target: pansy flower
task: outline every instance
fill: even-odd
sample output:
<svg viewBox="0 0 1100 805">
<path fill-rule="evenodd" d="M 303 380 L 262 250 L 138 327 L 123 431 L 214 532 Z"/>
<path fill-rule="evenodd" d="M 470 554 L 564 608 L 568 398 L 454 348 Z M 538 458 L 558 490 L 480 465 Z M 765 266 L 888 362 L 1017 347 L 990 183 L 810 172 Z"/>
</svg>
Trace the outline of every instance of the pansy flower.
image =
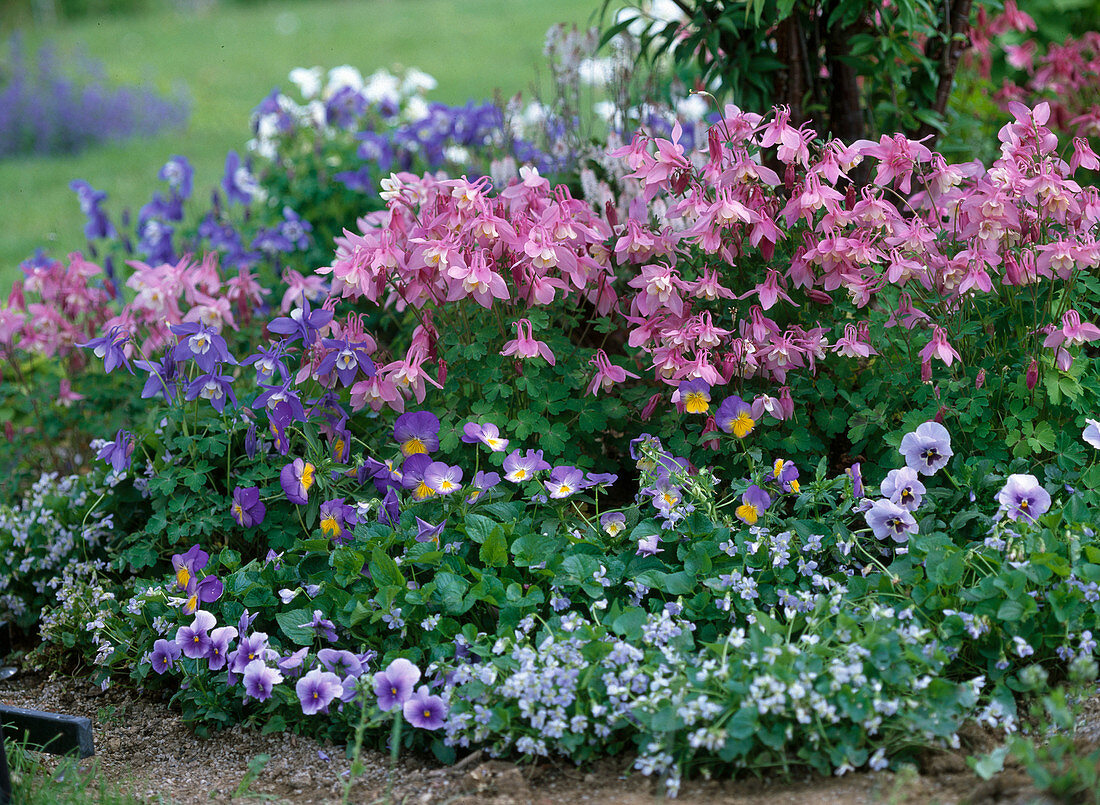
<svg viewBox="0 0 1100 805">
<path fill-rule="evenodd" d="M 427 686 L 422 684 L 417 691 L 404 702 L 402 711 L 407 721 L 415 727 L 430 730 L 436 730 L 443 726 L 447 712 L 446 704 L 440 696 L 431 695 Z"/>
<path fill-rule="evenodd" d="M 412 696 L 414 687 L 421 677 L 421 672 L 411 661 L 399 657 L 389 664 L 385 670 L 375 673 L 373 680 L 373 686 L 379 708 L 382 712 L 389 712 L 395 706 L 401 707 Z"/>
<path fill-rule="evenodd" d="M 775 461 L 773 467 L 773 478 L 785 492 L 792 492 L 796 494 L 800 491 L 799 479 L 799 472 L 793 461 L 781 459 Z"/>
<path fill-rule="evenodd" d="M 637 544 L 636 555 L 643 556 L 653 556 L 664 551 L 659 547 L 660 541 L 659 535 L 655 534 L 651 534 L 638 539 Z"/>
<path fill-rule="evenodd" d="M 233 502 L 231 508 L 233 519 L 243 528 L 250 528 L 262 523 L 266 512 L 264 504 L 260 499 L 259 488 L 254 486 L 246 488 L 236 487 L 233 493 Z"/>
<path fill-rule="evenodd" d="M 734 511 L 737 517 L 749 525 L 754 525 L 766 509 L 770 506 L 771 500 L 769 495 L 758 485 L 752 484 L 742 496 L 742 504 Z"/>
<path fill-rule="evenodd" d="M 280 474 L 280 484 L 289 501 L 298 505 L 305 505 L 308 501 L 308 493 L 314 482 L 315 466 L 298 458 L 291 463 L 284 466 Z"/>
<path fill-rule="evenodd" d="M 215 627 L 216 620 L 213 614 L 203 610 L 199 610 L 194 613 L 194 618 L 191 626 L 182 626 L 177 629 L 175 640 L 176 645 L 181 649 L 184 656 L 193 659 L 207 658 L 211 643 L 209 631 Z"/>
<path fill-rule="evenodd" d="M 289 436 L 286 430 L 293 420 L 293 410 L 286 400 L 277 402 L 273 408 L 268 411 L 269 428 L 276 449 L 280 454 L 285 456 L 289 451 L 290 445 Z"/>
<path fill-rule="evenodd" d="M 582 471 L 572 466 L 563 465 L 554 467 L 550 472 L 548 479 L 543 482 L 551 499 L 564 499 L 584 488 L 584 475 Z"/>
<path fill-rule="evenodd" d="M 390 486 L 387 490 L 379 508 L 378 517 L 378 522 L 395 528 L 399 525 L 400 515 L 400 502 L 396 489 Z"/>
<path fill-rule="evenodd" d="M 1027 474 L 1013 474 L 1008 477 L 1004 486 L 997 496 L 1000 507 L 999 516 L 1006 516 L 1012 520 L 1022 519 L 1031 523 L 1050 509 L 1051 497 L 1034 476 Z"/>
<path fill-rule="evenodd" d="M 155 641 L 153 650 L 150 656 L 150 661 L 153 669 L 157 674 L 162 674 L 173 667 L 174 663 L 181 655 L 181 648 L 178 643 L 161 638 Z"/>
<path fill-rule="evenodd" d="M 481 495 L 499 485 L 501 478 L 499 474 L 495 472 L 477 471 L 471 484 L 470 493 L 467 498 L 467 502 L 472 504 L 479 499 Z"/>
<path fill-rule="evenodd" d="M 327 713 L 329 704 L 343 692 L 343 687 L 339 678 L 335 674 L 317 669 L 313 669 L 297 681 L 296 690 L 304 715 L 312 715 L 322 712 Z"/>
<path fill-rule="evenodd" d="M 911 511 L 917 510 L 921 503 L 926 489 L 915 470 L 907 466 L 900 469 L 891 470 L 880 485 L 880 494 L 901 507 Z"/>
<path fill-rule="evenodd" d="M 226 666 L 229 642 L 236 637 L 238 633 L 236 628 L 232 626 L 225 626 L 213 629 L 210 633 L 210 646 L 207 657 L 209 670 L 214 671 L 220 670 Z"/>
<path fill-rule="evenodd" d="M 907 434 L 902 439 L 899 450 L 909 467 L 924 475 L 932 475 L 947 465 L 953 453 L 950 444 L 950 434 L 944 426 L 934 421 L 928 421 L 918 426 L 915 431 Z"/>
<path fill-rule="evenodd" d="M 440 495 L 449 495 L 460 489 L 463 472 L 460 467 L 447 464 L 443 462 L 433 462 L 425 468 L 423 479 L 426 485 Z"/>
<path fill-rule="evenodd" d="M 876 538 L 881 540 L 889 538 L 898 543 L 907 542 L 909 533 L 916 533 L 919 528 L 911 512 L 889 500 L 880 499 L 875 501 L 865 513 L 865 520 Z"/>
<path fill-rule="evenodd" d="M 853 496 L 857 499 L 864 497 L 864 487 L 861 470 L 861 463 L 857 462 L 844 471 L 851 478 L 853 485 Z"/>
<path fill-rule="evenodd" d="M 754 429 L 755 421 L 751 414 L 751 406 L 738 395 L 731 395 L 720 404 L 715 415 L 715 422 L 721 430 L 727 433 L 731 433 L 738 438 L 744 438 Z"/>
<path fill-rule="evenodd" d="M 679 486 L 673 485 L 667 477 L 658 478 L 657 484 L 645 491 L 652 497 L 654 505 L 662 516 L 669 517 L 672 511 L 682 500 L 682 492 Z"/>
<path fill-rule="evenodd" d="M 706 414 L 710 407 L 710 384 L 699 377 L 681 382 L 678 387 L 678 400 L 683 405 L 688 414 Z"/>
<path fill-rule="evenodd" d="M 1092 419 L 1086 419 L 1086 425 L 1082 433 L 1082 437 L 1084 441 L 1095 448 L 1100 449 L 1100 421 Z"/>
<path fill-rule="evenodd" d="M 537 471 L 550 469 L 550 464 L 543 460 L 543 450 L 527 450 L 525 454 L 521 456 L 518 448 L 506 457 L 503 463 L 503 468 L 505 472 L 504 478 L 514 483 L 522 483 L 532 479 Z"/>
<path fill-rule="evenodd" d="M 179 590 L 186 590 L 192 582 L 198 571 L 206 567 L 209 561 L 209 554 L 201 549 L 200 545 L 196 544 L 183 554 L 174 554 L 171 559 L 174 570 L 176 584 Z"/>
<path fill-rule="evenodd" d="M 211 603 L 217 600 L 222 595 L 224 588 L 222 581 L 213 575 L 206 575 L 201 580 L 192 575 L 185 590 L 187 597 L 181 609 L 181 613 L 189 615 L 196 612 L 200 603 Z"/>
<path fill-rule="evenodd" d="M 500 437 L 498 426 L 492 423 L 480 424 L 473 422 L 467 422 L 463 427 L 463 432 L 461 438 L 461 442 L 473 444 L 479 442 L 485 445 L 493 452 L 502 452 L 508 447 L 509 440 Z"/>
<path fill-rule="evenodd" d="M 234 674 L 240 674 L 244 672 L 249 664 L 257 660 L 263 661 L 271 657 L 277 656 L 275 652 L 268 647 L 268 634 L 261 632 L 256 632 L 246 637 L 241 637 L 236 649 L 228 654 L 229 671 Z"/>
<path fill-rule="evenodd" d="M 351 536 L 347 529 L 348 525 L 353 528 L 357 523 L 357 515 L 354 507 L 346 504 L 343 497 L 322 502 L 319 513 L 320 521 L 320 528 L 324 536 L 331 539 L 338 544 L 345 544 L 351 541 Z"/>
<path fill-rule="evenodd" d="M 330 642 L 336 642 L 337 636 L 335 629 L 335 624 L 331 620 L 324 618 L 321 610 L 314 610 L 312 620 L 307 626 L 313 629 L 315 633 L 318 637 L 323 637 Z M 315 596 L 316 592 L 310 594 Z"/>
<path fill-rule="evenodd" d="M 270 667 L 262 659 L 254 659 L 248 663 L 243 672 L 243 684 L 246 696 L 261 701 L 265 701 L 271 698 L 272 692 L 275 685 L 281 683 L 284 679 L 278 669 Z"/>
<path fill-rule="evenodd" d="M 400 448 L 403 455 L 408 456 L 431 453 L 439 449 L 439 441 L 438 437 L 440 426 L 439 418 L 427 411 L 406 412 L 397 418 L 394 425 L 394 438 Z"/>
<path fill-rule="evenodd" d="M 415 539 L 418 542 L 438 541 L 439 534 L 441 534 L 446 524 L 446 519 L 437 525 L 434 525 L 417 517 L 415 519 L 418 531 Z"/>
<path fill-rule="evenodd" d="M 358 656 L 349 651 L 326 648 L 318 651 L 318 659 L 324 669 L 336 674 L 341 677 L 359 677 L 363 672 L 363 666 Z"/>
<path fill-rule="evenodd" d="M 626 517 L 624 512 L 608 512 L 600 516 L 600 528 L 607 534 L 613 538 L 626 529 Z"/>
<path fill-rule="evenodd" d="M 404 462 L 401 469 L 401 483 L 404 488 L 410 490 L 414 500 L 421 501 L 433 496 L 437 493 L 427 482 L 425 475 L 427 469 L 433 463 L 428 455 L 419 453 L 409 456 Z"/>
</svg>

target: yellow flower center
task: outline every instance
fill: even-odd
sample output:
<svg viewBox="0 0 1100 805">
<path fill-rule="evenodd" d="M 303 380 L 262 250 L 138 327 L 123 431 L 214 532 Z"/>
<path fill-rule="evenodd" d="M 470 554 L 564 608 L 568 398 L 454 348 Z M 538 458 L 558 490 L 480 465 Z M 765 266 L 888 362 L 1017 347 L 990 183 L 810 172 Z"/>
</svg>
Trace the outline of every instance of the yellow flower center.
<svg viewBox="0 0 1100 805">
<path fill-rule="evenodd" d="M 755 506 L 748 504 L 743 504 L 736 509 L 736 515 L 750 525 L 752 525 L 756 523 L 759 517 L 759 513 Z"/>
<path fill-rule="evenodd" d="M 754 428 L 755 422 L 747 412 L 742 412 L 732 421 L 732 431 L 737 438 L 743 438 L 749 434 Z"/>
<path fill-rule="evenodd" d="M 415 454 L 427 454 L 428 450 L 422 441 L 417 437 L 413 437 L 406 441 L 402 446 L 402 452 L 407 456 Z"/>
<path fill-rule="evenodd" d="M 526 470 L 522 468 L 515 469 L 514 475 L 517 480 L 521 480 L 525 478 L 527 474 Z"/>
<path fill-rule="evenodd" d="M 706 413 L 709 408 L 709 402 L 702 392 L 690 392 L 686 395 L 685 406 L 688 413 Z"/>
<path fill-rule="evenodd" d="M 439 492 L 447 492 L 457 487 L 451 481 L 447 479 L 443 479 L 439 485 Z"/>
<path fill-rule="evenodd" d="M 186 589 L 187 586 L 190 579 L 190 573 L 187 567 L 180 567 L 178 570 L 176 575 L 177 583 L 181 589 Z"/>
<path fill-rule="evenodd" d="M 559 488 L 558 492 L 562 495 L 568 495 L 571 491 L 571 487 L 563 483 Z"/>
<path fill-rule="evenodd" d="M 797 479 L 790 482 L 790 489 L 795 493 L 799 493 L 800 489 L 800 485 Z"/>
<path fill-rule="evenodd" d="M 413 495 L 419 500 L 427 498 L 435 494 L 435 490 L 428 486 L 424 481 L 420 481 Z"/>
<path fill-rule="evenodd" d="M 301 477 L 301 483 L 304 490 L 308 491 L 313 484 L 315 467 L 312 464 L 306 463 L 303 469 Z"/>
<path fill-rule="evenodd" d="M 331 537 L 338 535 L 341 531 L 339 523 L 334 516 L 330 515 L 322 519 L 320 523 L 320 527 L 324 536 Z"/>
<path fill-rule="evenodd" d="M 773 470 L 774 477 L 779 478 L 782 472 L 784 461 L 783 459 L 776 459 Z"/>
</svg>

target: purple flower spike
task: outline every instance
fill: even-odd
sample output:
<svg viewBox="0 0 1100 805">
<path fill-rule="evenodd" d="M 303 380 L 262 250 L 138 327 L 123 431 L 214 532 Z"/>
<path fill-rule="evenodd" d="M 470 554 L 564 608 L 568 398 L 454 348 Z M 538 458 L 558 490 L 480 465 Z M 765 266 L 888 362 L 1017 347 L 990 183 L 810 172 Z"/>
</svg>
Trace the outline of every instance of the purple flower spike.
<svg viewBox="0 0 1100 805">
<path fill-rule="evenodd" d="M 1092 419 L 1086 419 L 1086 426 L 1083 431 L 1082 436 L 1085 442 L 1094 447 L 1100 450 L 1100 421 Z"/>
<path fill-rule="evenodd" d="M 439 525 L 433 525 L 418 517 L 415 518 L 418 529 L 416 540 L 420 542 L 436 541 L 439 535 L 443 530 L 446 524 L 446 520 L 442 521 Z"/>
<path fill-rule="evenodd" d="M 415 665 L 405 658 L 397 658 L 384 671 L 376 673 L 373 678 L 373 688 L 378 700 L 378 707 L 384 712 L 388 712 L 395 706 L 402 706 L 412 696 L 414 687 L 421 677 L 421 672 Z"/>
<path fill-rule="evenodd" d="M 155 641 L 153 650 L 150 657 L 153 670 L 158 674 L 162 674 L 173 667 L 174 663 L 181 655 L 181 649 L 178 643 L 161 638 Z"/>
<path fill-rule="evenodd" d="M 678 399 L 688 413 L 695 414 L 704 414 L 709 411 L 711 385 L 701 378 L 681 381 L 678 387 Z"/>
<path fill-rule="evenodd" d="M 770 505 L 771 501 L 770 496 L 758 485 L 752 484 L 742 496 L 742 505 L 738 506 L 735 512 L 736 516 L 747 524 L 752 525 L 756 523 L 760 516 Z"/>
<path fill-rule="evenodd" d="M 320 712 L 328 713 L 328 705 L 344 691 L 340 678 L 330 672 L 324 672 L 319 669 L 313 669 L 299 680 L 296 685 L 296 692 L 305 715 L 314 715 Z"/>
<path fill-rule="evenodd" d="M 233 519 L 243 528 L 249 528 L 261 524 L 265 518 L 266 509 L 260 498 L 259 487 L 250 487 L 246 488 L 236 487 L 233 493 L 233 503 L 231 509 Z"/>
<path fill-rule="evenodd" d="M 439 449 L 438 435 L 440 427 L 439 419 L 432 412 L 422 411 L 405 413 L 398 417 L 394 425 L 394 438 L 405 456 L 430 453 Z"/>
<path fill-rule="evenodd" d="M 908 534 L 917 532 L 918 527 L 912 513 L 889 500 L 880 499 L 875 501 L 865 515 L 866 521 L 877 539 L 885 539 L 889 537 L 899 544 L 908 541 Z"/>
<path fill-rule="evenodd" d="M 284 466 L 280 474 L 280 480 L 281 486 L 289 501 L 297 505 L 305 505 L 308 501 L 308 493 L 314 482 L 315 466 L 299 458 Z"/>
<path fill-rule="evenodd" d="M 446 705 L 441 698 L 430 694 L 428 687 L 424 684 L 404 703 L 402 711 L 407 721 L 415 727 L 430 730 L 436 730 L 443 726 L 447 711 Z"/>
<path fill-rule="evenodd" d="M 944 426 L 934 421 L 930 421 L 919 425 L 915 431 L 905 435 L 900 444 L 899 451 L 905 458 L 907 466 L 924 475 L 932 475 L 946 466 L 953 453 L 950 444 L 950 434 Z"/>
<path fill-rule="evenodd" d="M 97 458 L 109 464 L 116 473 L 122 473 L 130 467 L 132 455 L 135 447 L 132 434 L 128 431 L 119 429 L 116 434 L 116 439 L 99 449 L 97 453 Z"/>
<path fill-rule="evenodd" d="M 243 671 L 243 682 L 246 696 L 261 701 L 267 701 L 271 696 L 273 687 L 283 681 L 283 676 L 277 669 L 267 666 L 263 660 L 256 659 L 249 662 Z"/>
<path fill-rule="evenodd" d="M 448 495 L 460 490 L 463 473 L 461 467 L 449 465 L 443 462 L 432 462 L 424 471 L 424 483 L 430 488 L 440 495 Z"/>
<path fill-rule="evenodd" d="M 891 470 L 880 486 L 880 492 L 883 496 L 899 506 L 910 511 L 916 510 L 921 505 L 922 497 L 926 490 L 916 471 L 909 467 Z"/>
<path fill-rule="evenodd" d="M 1009 476 L 1004 487 L 997 495 L 997 499 L 1000 504 L 1000 514 L 1012 520 L 1022 519 L 1031 523 L 1050 509 L 1051 497 L 1034 476 L 1027 474 L 1014 474 Z"/>
<path fill-rule="evenodd" d="M 108 374 L 120 365 L 125 367 L 130 374 L 134 374 L 125 352 L 124 346 L 130 341 L 130 336 L 125 331 L 122 325 L 115 325 L 109 329 L 104 336 L 92 339 L 84 344 L 75 345 L 82 348 L 91 348 L 96 356 L 103 359 L 105 371 Z"/>
<path fill-rule="evenodd" d="M 573 466 L 561 465 L 553 468 L 544 484 L 551 499 L 563 499 L 571 496 L 584 487 L 584 475 L 582 471 Z"/>
<path fill-rule="evenodd" d="M 182 626 L 176 631 L 175 644 L 181 649 L 184 656 L 193 659 L 208 657 L 211 644 L 211 639 L 208 633 L 216 624 L 216 620 L 212 614 L 202 610 L 194 612 L 194 620 L 190 626 Z"/>
<path fill-rule="evenodd" d="M 463 427 L 462 441 L 469 444 L 482 443 L 494 452 L 502 452 L 508 447 L 509 440 L 500 437 L 498 426 L 492 423 L 480 424 L 473 422 L 468 422 Z"/>
</svg>

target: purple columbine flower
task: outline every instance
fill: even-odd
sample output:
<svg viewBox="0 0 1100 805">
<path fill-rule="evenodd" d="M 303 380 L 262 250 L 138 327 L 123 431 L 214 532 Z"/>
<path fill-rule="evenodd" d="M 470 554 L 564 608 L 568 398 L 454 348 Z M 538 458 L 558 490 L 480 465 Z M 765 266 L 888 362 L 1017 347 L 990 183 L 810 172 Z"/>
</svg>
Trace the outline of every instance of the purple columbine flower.
<svg viewBox="0 0 1100 805">
<path fill-rule="evenodd" d="M 105 371 L 108 374 L 120 365 L 125 367 L 132 375 L 133 371 L 125 352 L 124 346 L 130 341 L 130 337 L 122 325 L 115 325 L 108 329 L 104 336 L 92 339 L 85 343 L 75 345 L 81 348 L 91 348 L 96 356 L 103 359 Z"/>
<path fill-rule="evenodd" d="M 274 685 L 281 683 L 284 679 L 282 675 L 277 669 L 267 666 L 263 660 L 256 659 L 249 662 L 245 667 L 243 673 L 243 683 L 246 696 L 261 701 L 267 701 L 271 696 Z"/>
<path fill-rule="evenodd" d="M 1034 476 L 1027 474 L 1013 474 L 1008 477 L 1004 486 L 997 496 L 1000 507 L 999 515 L 1007 516 L 1010 520 L 1023 519 L 1031 523 L 1050 509 L 1051 497 Z"/>
<path fill-rule="evenodd" d="M 883 540 L 889 537 L 899 544 L 908 541 L 908 534 L 917 532 L 918 526 L 911 512 L 886 499 L 880 499 L 873 502 L 865 514 L 866 521 L 877 539 Z"/>
<path fill-rule="evenodd" d="M 233 493 L 233 501 L 231 512 L 234 520 L 243 528 L 250 528 L 262 523 L 266 512 L 264 504 L 260 499 L 260 492 L 258 487 L 250 487 L 246 488 L 236 487 Z"/>
<path fill-rule="evenodd" d="M 202 550 L 199 545 L 195 544 L 183 554 L 175 554 L 170 558 L 174 569 L 176 583 L 179 590 L 186 590 L 191 584 L 198 571 L 206 567 L 209 561 L 209 554 Z"/>
<path fill-rule="evenodd" d="M 551 499 L 563 499 L 569 497 L 584 488 L 584 473 L 576 467 L 565 465 L 560 465 L 553 468 L 544 484 Z"/>
<path fill-rule="evenodd" d="M 678 387 L 678 399 L 688 413 L 693 414 L 705 414 L 709 411 L 711 397 L 710 393 L 711 385 L 699 377 L 681 382 Z"/>
<path fill-rule="evenodd" d="M 334 315 L 333 311 L 323 308 L 311 311 L 307 296 L 303 293 L 302 298 L 302 307 L 293 309 L 288 317 L 279 317 L 271 321 L 268 325 L 268 331 L 286 337 L 289 343 L 301 338 L 305 348 L 312 347 L 317 338 L 318 332 L 332 321 Z"/>
<path fill-rule="evenodd" d="M 1085 442 L 1094 447 L 1100 450 L 1100 421 L 1092 419 L 1086 419 L 1086 425 L 1083 431 L 1082 436 Z"/>
<path fill-rule="evenodd" d="M 473 422 L 468 422 L 463 427 L 462 441 L 469 444 L 482 443 L 494 452 L 501 452 L 505 450 L 509 443 L 508 439 L 501 438 L 498 427 L 493 423 L 480 424 Z"/>
<path fill-rule="evenodd" d="M 891 470 L 880 485 L 880 494 L 894 503 L 910 511 L 915 511 L 920 505 L 926 489 L 915 470 L 907 466 L 900 469 Z"/>
<path fill-rule="evenodd" d="M 289 451 L 290 443 L 286 429 L 293 420 L 293 412 L 289 403 L 283 401 L 277 403 L 268 413 L 269 427 L 276 449 L 280 454 L 285 456 Z"/>
<path fill-rule="evenodd" d="M 237 407 L 237 401 L 231 385 L 232 377 L 219 374 L 216 369 L 212 372 L 198 376 L 187 385 L 185 399 L 191 401 L 200 398 L 207 399 L 219 413 L 223 412 L 227 398 L 231 403 L 233 407 Z"/>
<path fill-rule="evenodd" d="M 331 351 L 326 355 L 317 368 L 317 375 L 322 376 L 334 371 L 345 388 L 353 385 L 360 370 L 367 378 L 376 376 L 376 369 L 365 343 L 351 343 L 346 340 L 324 338 L 321 343 Z"/>
<path fill-rule="evenodd" d="M 330 642 L 336 642 L 337 636 L 335 629 L 335 625 L 331 620 L 323 618 L 323 614 L 321 610 L 314 610 L 312 620 L 309 625 L 318 637 L 323 637 Z"/>
<path fill-rule="evenodd" d="M 192 357 L 201 370 L 206 373 L 212 373 L 216 364 L 221 363 L 237 364 L 237 362 L 229 352 L 225 341 L 216 330 L 200 322 L 188 322 L 170 326 L 170 330 L 179 337 L 179 341 L 172 351 L 172 356 L 178 364 Z"/>
<path fill-rule="evenodd" d="M 240 361 L 240 365 L 254 365 L 257 383 L 272 383 L 277 372 L 285 382 L 288 378 L 288 372 L 282 359 L 286 351 L 286 344 L 282 341 L 277 341 L 270 348 L 258 347 L 256 353 L 248 356 Z"/>
<path fill-rule="evenodd" d="M 237 203 L 248 205 L 259 188 L 257 181 L 251 172 L 249 163 L 242 164 L 239 156 L 235 150 L 230 150 L 227 155 L 222 185 L 226 192 L 227 198 L 230 204 Z"/>
<path fill-rule="evenodd" d="M 97 458 L 109 464 L 116 473 L 122 473 L 130 467 L 133 452 L 135 448 L 132 433 L 121 429 L 117 431 L 115 440 L 100 448 L 97 454 Z"/>
<path fill-rule="evenodd" d="M 280 484 L 288 500 L 297 505 L 304 505 L 308 503 L 308 493 L 314 482 L 315 466 L 299 458 L 284 466 L 280 473 Z"/>
<path fill-rule="evenodd" d="M 953 453 L 950 444 L 950 434 L 944 426 L 934 421 L 930 421 L 919 425 L 915 431 L 905 435 L 900 444 L 899 451 L 905 458 L 907 466 L 924 475 L 932 475 L 946 466 Z"/>
<path fill-rule="evenodd" d="M 257 432 L 255 422 L 250 422 L 247 429 L 244 444 L 246 456 L 251 460 L 255 459 L 258 444 L 257 439 Z"/>
<path fill-rule="evenodd" d="M 357 655 L 349 651 L 326 648 L 318 651 L 318 658 L 325 670 L 334 673 L 342 678 L 348 676 L 357 677 L 363 673 L 363 666 Z"/>
<path fill-rule="evenodd" d="M 715 422 L 721 430 L 727 433 L 731 433 L 739 439 L 746 437 L 755 428 L 755 420 L 752 416 L 750 405 L 737 395 L 731 395 L 720 404 L 715 414 Z"/>
<path fill-rule="evenodd" d="M 158 173 L 158 179 L 167 182 L 169 186 L 180 198 L 185 199 L 190 198 L 193 187 L 193 169 L 188 160 L 185 156 L 173 155 L 162 167 Z"/>
<path fill-rule="evenodd" d="M 162 674 L 173 667 L 174 663 L 181 655 L 181 647 L 175 642 L 171 642 L 163 638 L 155 641 L 153 650 L 150 657 L 153 670 L 158 674 Z"/>
<path fill-rule="evenodd" d="M 447 521 L 443 520 L 439 525 L 433 525 L 417 517 L 415 519 L 418 529 L 416 540 L 420 542 L 436 541 L 439 535 L 443 530 Z"/>
<path fill-rule="evenodd" d="M 422 685 L 403 705 L 402 711 L 407 721 L 415 727 L 430 730 L 436 730 L 443 726 L 447 712 L 447 707 L 442 698 L 430 694 L 427 685 Z"/>
<path fill-rule="evenodd" d="M 179 388 L 179 378 L 178 365 L 169 350 L 164 355 L 160 362 L 141 360 L 135 362 L 139 368 L 149 373 L 141 394 L 141 399 L 147 399 L 158 396 L 162 397 L 167 403 L 173 403 Z"/>
<path fill-rule="evenodd" d="M 426 454 L 438 450 L 439 446 L 438 434 L 440 429 L 440 423 L 438 417 L 427 411 L 406 412 L 397 418 L 394 425 L 394 439 L 400 447 L 402 454 L 407 457 L 419 454 Z"/>
<path fill-rule="evenodd" d="M 175 638 L 176 645 L 181 649 L 184 656 L 193 659 L 204 658 L 208 656 L 211 643 L 211 639 L 208 631 L 216 626 L 216 619 L 210 612 L 199 610 L 194 613 L 194 620 L 190 626 L 182 626 L 178 628 Z"/>
<path fill-rule="evenodd" d="M 298 393 L 294 387 L 294 380 L 290 378 L 280 385 L 257 384 L 265 390 L 252 403 L 251 407 L 254 411 L 264 407 L 272 410 L 282 402 L 289 407 L 290 416 L 293 420 L 302 421 L 306 420 L 305 412 Z"/>
<path fill-rule="evenodd" d="M 338 544 L 345 544 L 350 542 L 352 537 L 347 529 L 348 525 L 353 528 L 358 524 L 356 509 L 352 506 L 345 504 L 343 497 L 323 502 L 319 510 L 320 522 L 320 528 L 324 536 L 333 540 Z"/>
<path fill-rule="evenodd" d="M 769 495 L 758 485 L 752 484 L 742 496 L 742 504 L 734 511 L 737 517 L 749 525 L 754 525 L 766 509 L 770 506 L 771 500 Z"/>
<path fill-rule="evenodd" d="M 423 481 L 426 485 L 440 495 L 448 495 L 460 490 L 463 472 L 460 467 L 447 464 L 443 462 L 433 462 L 424 469 Z"/>
<path fill-rule="evenodd" d="M 329 704 L 343 692 L 343 688 L 340 678 L 330 672 L 325 672 L 318 669 L 313 669 L 300 679 L 296 685 L 296 692 L 305 715 L 312 715 L 322 712 L 327 713 Z"/>
<path fill-rule="evenodd" d="M 232 626 L 225 626 L 214 629 L 210 634 L 210 647 L 207 655 L 209 670 L 214 671 L 220 670 L 226 666 L 229 647 L 229 642 L 236 637 L 238 633 L 236 628 Z"/>
<path fill-rule="evenodd" d="M 622 512 L 608 512 L 600 516 L 600 526 L 603 531 L 611 537 L 615 537 L 626 528 L 626 515 Z"/>
<path fill-rule="evenodd" d="M 378 518 L 378 522 L 395 528 L 398 527 L 400 520 L 400 501 L 397 491 L 393 487 L 389 487 L 386 492 L 379 509 Z"/>
<path fill-rule="evenodd" d="M 858 461 L 846 470 L 846 474 L 852 479 L 853 485 L 853 498 L 859 499 L 864 497 L 864 487 L 861 470 L 861 464 Z"/>
<path fill-rule="evenodd" d="M 378 701 L 379 709 L 384 712 L 388 712 L 395 706 L 401 707 L 412 695 L 414 687 L 421 677 L 421 672 L 413 663 L 404 658 L 398 658 L 391 662 L 385 670 L 375 674 L 373 678 L 373 688 Z"/>
<path fill-rule="evenodd" d="M 525 454 L 521 456 L 518 449 L 510 453 L 503 463 L 503 468 L 505 472 L 504 478 L 514 483 L 522 483 L 532 479 L 537 471 L 550 469 L 550 464 L 543 460 L 543 450 L 527 450 Z"/>
</svg>

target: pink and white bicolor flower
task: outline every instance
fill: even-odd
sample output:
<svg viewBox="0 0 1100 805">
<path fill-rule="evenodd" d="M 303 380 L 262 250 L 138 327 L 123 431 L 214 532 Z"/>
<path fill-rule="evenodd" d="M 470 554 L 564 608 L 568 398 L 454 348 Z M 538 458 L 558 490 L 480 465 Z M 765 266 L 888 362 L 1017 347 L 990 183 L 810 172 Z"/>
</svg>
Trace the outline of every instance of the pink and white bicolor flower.
<svg viewBox="0 0 1100 805">
<path fill-rule="evenodd" d="M 540 356 L 553 366 L 556 361 L 553 354 L 545 343 L 534 339 L 532 325 L 528 319 L 520 319 L 515 322 L 517 333 L 517 338 L 506 343 L 500 354 L 505 356 L 514 355 L 524 358 L 532 358 Z"/>
</svg>

